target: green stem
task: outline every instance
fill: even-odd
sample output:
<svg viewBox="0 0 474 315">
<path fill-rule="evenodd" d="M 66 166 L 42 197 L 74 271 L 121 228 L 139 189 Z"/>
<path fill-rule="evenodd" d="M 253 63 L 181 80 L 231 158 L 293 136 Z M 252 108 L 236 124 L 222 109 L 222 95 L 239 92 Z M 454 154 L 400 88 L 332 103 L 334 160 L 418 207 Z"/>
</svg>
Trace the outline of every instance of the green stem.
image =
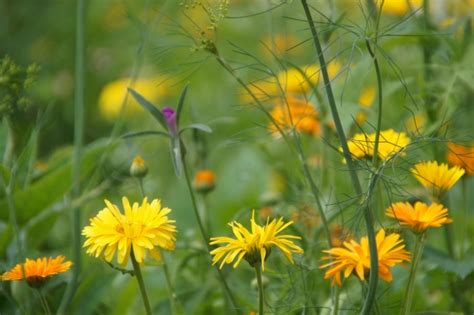
<svg viewBox="0 0 474 315">
<path fill-rule="evenodd" d="M 416 274 L 419 264 L 421 260 L 423 249 L 426 236 L 426 232 L 418 235 L 417 234 L 415 246 L 413 253 L 413 258 L 410 271 L 409 278 L 405 294 L 404 300 L 401 311 L 401 314 L 405 315 L 409 315 L 411 313 L 411 309 L 412 305 Z"/>
<path fill-rule="evenodd" d="M 151 315 L 152 313 L 150 304 L 148 298 L 144 282 L 139 264 L 136 260 L 134 255 L 133 248 L 130 255 L 132 263 L 134 269 L 134 273 L 139 285 L 140 291 L 146 311 L 146 315 Z"/>
<path fill-rule="evenodd" d="M 76 38 L 75 61 L 75 96 L 74 119 L 75 123 L 74 128 L 74 147 L 72 161 L 72 200 L 80 195 L 80 184 L 81 156 L 83 141 L 84 119 L 84 75 L 85 69 L 84 65 L 85 53 L 85 38 L 84 34 L 85 26 L 85 17 L 86 9 L 84 0 L 77 0 L 76 15 Z M 77 207 L 72 210 L 72 221 L 73 253 L 72 259 L 74 264 L 72 271 L 72 276 L 58 310 L 59 315 L 65 313 L 74 296 L 77 287 L 79 275 L 81 268 L 81 242 L 80 209 Z"/>
<path fill-rule="evenodd" d="M 37 289 L 38 294 L 45 314 L 47 315 L 51 315 L 52 313 L 46 298 L 44 295 L 44 294 L 41 289 Z"/>
<path fill-rule="evenodd" d="M 322 75 L 323 75 L 325 89 L 337 132 L 349 170 L 350 177 L 357 195 L 362 196 L 362 190 L 353 160 L 347 144 L 347 142 L 337 108 L 331 85 L 326 63 L 319 38 L 309 7 L 306 0 L 301 0 L 312 35 L 313 40 L 319 60 Z M 373 216 L 367 203 L 364 207 L 364 217 L 366 225 L 370 255 L 370 271 L 368 292 L 360 314 L 369 315 L 375 298 L 378 279 L 378 257 L 373 224 Z"/>
<path fill-rule="evenodd" d="M 171 280 L 171 276 L 169 270 L 163 250 L 159 249 L 161 257 L 163 268 L 168 289 L 170 304 L 172 312 L 172 314 L 177 314 L 182 312 L 178 312 L 178 305 L 177 296 L 175 292 L 174 287 Z"/>
<path fill-rule="evenodd" d="M 199 211 L 191 181 L 189 175 L 186 159 L 183 156 L 182 160 L 185 177 L 185 179 L 189 193 L 190 194 L 194 213 L 202 236 L 206 245 L 209 254 L 212 249 L 209 243 L 209 237 L 204 227 L 203 223 L 199 214 Z M 239 309 L 237 308 L 237 304 L 233 295 L 220 269 L 216 266 L 215 270 L 217 271 L 219 279 L 231 303 L 233 309 L 238 313 L 240 313 Z"/>
<path fill-rule="evenodd" d="M 332 315 L 338 315 L 339 313 L 339 301 L 340 291 L 338 286 L 334 286 L 333 289 L 333 295 L 334 299 L 333 303 L 334 303 L 332 310 Z"/>
<path fill-rule="evenodd" d="M 263 315 L 264 313 L 264 289 L 262 279 L 262 275 L 261 266 L 258 262 L 255 267 L 256 274 L 259 292 L 259 315 Z"/>
</svg>

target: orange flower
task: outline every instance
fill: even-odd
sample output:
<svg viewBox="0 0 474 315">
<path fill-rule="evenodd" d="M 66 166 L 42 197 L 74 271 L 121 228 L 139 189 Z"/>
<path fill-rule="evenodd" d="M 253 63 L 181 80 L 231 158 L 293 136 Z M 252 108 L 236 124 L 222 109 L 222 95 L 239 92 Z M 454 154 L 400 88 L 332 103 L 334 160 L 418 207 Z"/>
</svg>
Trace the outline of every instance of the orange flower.
<svg viewBox="0 0 474 315">
<path fill-rule="evenodd" d="M 70 269 L 73 264 L 69 261 L 64 262 L 65 258 L 64 256 L 59 256 L 55 258 L 48 257 L 38 258 L 35 260 L 26 259 L 25 263 L 17 265 L 9 271 L 0 276 L 0 280 L 5 281 L 21 280 L 26 278 L 27 283 L 32 287 L 37 288 L 41 286 L 47 278 L 57 274 L 65 272 Z"/>
<path fill-rule="evenodd" d="M 439 227 L 444 224 L 452 223 L 452 220 L 448 216 L 448 210 L 443 205 L 436 203 L 430 205 L 420 202 L 416 202 L 414 206 L 407 202 L 399 202 L 391 205 L 386 211 L 387 216 L 397 219 L 401 225 L 407 225 L 415 232 L 423 232 L 432 227 Z"/>
<path fill-rule="evenodd" d="M 312 135 L 320 135 L 321 131 L 321 127 L 318 118 L 318 114 L 315 109 L 313 104 L 308 101 L 303 100 L 292 97 L 287 97 L 285 102 L 274 107 L 270 114 L 276 122 L 281 126 L 283 130 L 290 128 L 294 126 L 297 131 L 306 133 Z M 272 123 L 269 128 L 272 133 L 277 134 L 277 129 Z"/>
<path fill-rule="evenodd" d="M 450 165 L 454 166 L 458 166 L 464 169 L 468 175 L 474 175 L 474 146 L 465 146 L 452 143 L 448 143 L 448 147 L 449 153 L 448 151 L 447 159 Z"/>
<path fill-rule="evenodd" d="M 194 187 L 197 191 L 202 192 L 209 192 L 214 189 L 215 185 L 215 173 L 211 170 L 207 169 L 203 169 L 196 172 L 194 180 Z"/>
<path fill-rule="evenodd" d="M 344 272 L 344 277 L 347 278 L 355 271 L 356 275 L 364 281 L 370 269 L 370 254 L 368 242 L 368 237 L 362 237 L 360 243 L 353 240 L 343 243 L 344 247 L 334 247 L 328 250 L 322 252 L 329 254 L 321 259 L 331 261 L 319 267 L 320 269 L 325 268 L 329 268 L 326 272 L 324 278 L 327 279 L 332 278 L 332 285 L 341 285 L 341 272 Z M 392 276 L 390 268 L 405 261 L 410 261 L 410 256 L 409 252 L 405 250 L 405 246 L 399 234 L 395 233 L 387 235 L 383 229 L 376 234 L 376 240 L 378 259 L 379 276 L 387 282 L 392 282 Z"/>
</svg>

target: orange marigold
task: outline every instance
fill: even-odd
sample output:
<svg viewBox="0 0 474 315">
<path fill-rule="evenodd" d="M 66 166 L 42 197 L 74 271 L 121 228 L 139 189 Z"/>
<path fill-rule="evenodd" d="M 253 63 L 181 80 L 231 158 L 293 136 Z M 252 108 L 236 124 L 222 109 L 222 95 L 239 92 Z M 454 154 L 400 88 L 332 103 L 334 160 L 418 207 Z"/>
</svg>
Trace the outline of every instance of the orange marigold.
<svg viewBox="0 0 474 315">
<path fill-rule="evenodd" d="M 468 175 L 474 175 L 474 146 L 468 146 L 460 145 L 453 143 L 448 143 L 448 152 L 447 159 L 449 164 L 453 166 L 457 166 L 463 168 Z"/>
</svg>

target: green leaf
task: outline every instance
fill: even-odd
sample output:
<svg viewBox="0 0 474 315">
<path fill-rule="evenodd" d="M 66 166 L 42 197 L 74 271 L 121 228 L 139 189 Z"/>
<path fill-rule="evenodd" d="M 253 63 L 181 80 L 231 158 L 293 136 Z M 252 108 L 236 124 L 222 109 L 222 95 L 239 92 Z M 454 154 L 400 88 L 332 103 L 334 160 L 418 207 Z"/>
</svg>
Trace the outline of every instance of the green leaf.
<svg viewBox="0 0 474 315">
<path fill-rule="evenodd" d="M 122 135 L 121 138 L 125 139 L 138 137 L 145 136 L 157 135 L 164 136 L 168 138 L 169 138 L 169 134 L 161 131 L 141 131 L 139 132 L 132 132 Z"/>
<path fill-rule="evenodd" d="M 167 124 L 165 118 L 159 109 L 155 107 L 152 103 L 147 100 L 137 92 L 130 88 L 129 87 L 129 91 L 138 103 L 152 115 L 167 131 Z"/>
<path fill-rule="evenodd" d="M 59 200 L 71 189 L 71 159 L 68 160 L 23 190 L 16 190 L 13 195 L 15 205 L 19 222 L 22 225 L 32 217 Z M 81 180 L 87 179 L 92 171 L 97 166 L 97 162 L 100 158 L 102 154 L 107 148 L 107 141 L 98 141 L 87 146 L 84 151 L 81 161 Z M 7 202 L 3 197 L 0 201 L 0 209 L 4 209 L 0 213 L 0 220 L 8 220 Z"/>
<path fill-rule="evenodd" d="M 452 258 L 446 254 L 432 247 L 426 246 L 424 251 L 425 261 L 433 264 L 449 272 L 451 272 L 457 275 L 462 279 L 465 279 L 468 275 L 474 271 L 474 255 L 467 256 L 462 260 L 456 260 Z"/>
<path fill-rule="evenodd" d="M 187 94 L 188 86 L 189 85 L 186 85 L 183 90 L 180 96 L 180 97 L 177 108 L 176 117 L 177 126 L 179 127 L 180 118 L 182 110 L 184 106 L 184 102 Z"/>
<path fill-rule="evenodd" d="M 204 124 L 198 123 L 194 124 L 192 124 L 182 128 L 180 131 L 180 134 L 184 131 L 188 129 L 195 129 L 203 131 L 208 133 L 212 133 L 212 129 L 208 126 Z"/>
</svg>

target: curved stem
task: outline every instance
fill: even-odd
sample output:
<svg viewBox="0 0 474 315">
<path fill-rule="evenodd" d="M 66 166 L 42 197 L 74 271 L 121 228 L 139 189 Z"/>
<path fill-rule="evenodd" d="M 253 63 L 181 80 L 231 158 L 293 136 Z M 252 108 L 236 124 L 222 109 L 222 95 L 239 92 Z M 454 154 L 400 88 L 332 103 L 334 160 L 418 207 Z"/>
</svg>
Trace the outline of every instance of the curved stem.
<svg viewBox="0 0 474 315">
<path fill-rule="evenodd" d="M 185 177 L 185 179 L 191 199 L 195 216 L 202 236 L 206 245 L 209 254 L 212 249 L 209 243 L 209 237 L 206 231 L 200 216 L 198 207 L 189 175 L 186 160 L 183 156 L 182 160 Z M 218 273 L 218 277 L 231 303 L 233 309 L 238 313 L 240 313 L 239 309 L 237 308 L 237 304 L 233 295 L 220 269 L 216 265 L 215 269 Z"/>
<path fill-rule="evenodd" d="M 130 255 L 132 263 L 134 269 L 134 273 L 139 285 L 140 290 L 147 315 L 151 315 L 152 313 L 150 304 L 148 298 L 144 282 L 139 264 L 136 260 L 134 255 L 133 248 Z"/>
<path fill-rule="evenodd" d="M 401 314 L 405 315 L 409 315 L 411 313 L 411 309 L 415 284 L 416 273 L 418 268 L 418 266 L 421 260 L 424 244 L 426 233 L 422 233 L 417 236 L 414 250 L 413 255 L 413 259 L 410 271 L 409 278 L 404 299 L 403 306 L 402 304 Z"/>
<path fill-rule="evenodd" d="M 40 299 L 41 305 L 42 303 L 43 311 L 44 311 L 46 315 L 51 315 L 52 313 L 46 298 L 44 295 L 44 294 L 41 289 L 37 289 L 38 294 Z"/>
<path fill-rule="evenodd" d="M 261 266 L 260 264 L 256 264 L 255 268 L 258 286 L 259 292 L 259 315 L 263 315 L 264 307 L 264 289 L 262 279 L 262 275 Z"/>
<path fill-rule="evenodd" d="M 322 76 L 323 74 L 324 84 L 329 104 L 343 152 L 345 158 L 349 169 L 350 177 L 354 187 L 355 192 L 358 196 L 362 196 L 362 190 L 352 157 L 348 147 L 347 142 L 339 115 L 332 89 L 328 73 L 327 66 L 322 49 L 318 34 L 308 5 L 306 0 L 301 0 L 302 5 L 310 28 L 313 40 L 318 55 Z M 373 225 L 373 216 L 367 203 L 364 207 L 364 217 L 366 225 L 370 255 L 370 268 L 369 285 L 368 292 L 361 311 L 361 314 L 369 315 L 374 301 L 378 279 L 378 259 L 374 228 Z"/>
</svg>

